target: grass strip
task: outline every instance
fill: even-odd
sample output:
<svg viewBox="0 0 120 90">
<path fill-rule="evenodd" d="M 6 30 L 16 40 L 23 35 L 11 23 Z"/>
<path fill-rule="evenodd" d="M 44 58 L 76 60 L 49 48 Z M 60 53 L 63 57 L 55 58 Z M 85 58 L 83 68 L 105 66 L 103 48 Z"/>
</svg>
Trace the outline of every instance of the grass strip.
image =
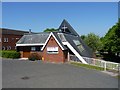
<svg viewBox="0 0 120 90">
<path fill-rule="evenodd" d="M 70 62 L 70 64 L 77 66 L 84 67 L 90 69 L 98 70 L 99 71 L 103 71 L 104 69 L 105 68 L 94 66 L 86 64 L 79 63 L 75 62 Z"/>
<path fill-rule="evenodd" d="M 117 77 L 120 81 L 120 75 L 117 75 Z"/>
</svg>

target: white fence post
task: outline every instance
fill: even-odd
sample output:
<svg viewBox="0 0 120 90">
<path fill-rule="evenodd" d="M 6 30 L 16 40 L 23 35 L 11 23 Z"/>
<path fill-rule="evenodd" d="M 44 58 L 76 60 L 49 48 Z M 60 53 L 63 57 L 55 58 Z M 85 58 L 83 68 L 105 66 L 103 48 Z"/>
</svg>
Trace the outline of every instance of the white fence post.
<svg viewBox="0 0 120 90">
<path fill-rule="evenodd" d="M 107 61 L 102 60 L 93 58 L 83 57 L 83 59 L 85 59 L 88 64 L 91 65 L 95 66 L 102 67 L 104 71 L 107 71 L 107 69 L 117 70 L 117 72 L 119 68 L 120 70 L 119 64 L 120 63 L 118 63 Z"/>
<path fill-rule="evenodd" d="M 104 61 L 104 71 L 106 71 L 106 61 Z"/>
<path fill-rule="evenodd" d="M 70 55 L 68 50 L 68 61 L 70 61 Z"/>
</svg>

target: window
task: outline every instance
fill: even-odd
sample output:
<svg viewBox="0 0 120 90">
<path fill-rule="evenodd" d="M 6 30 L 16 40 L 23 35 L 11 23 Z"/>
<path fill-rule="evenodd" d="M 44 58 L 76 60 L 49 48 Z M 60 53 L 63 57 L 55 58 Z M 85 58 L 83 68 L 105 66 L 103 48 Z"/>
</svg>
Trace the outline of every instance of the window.
<svg viewBox="0 0 120 90">
<path fill-rule="evenodd" d="M 7 46 L 7 50 L 11 50 L 11 46 Z"/>
<path fill-rule="evenodd" d="M 2 46 L 2 50 L 5 50 L 5 48 L 6 47 Z"/>
<path fill-rule="evenodd" d="M 31 47 L 31 51 L 35 51 L 37 49 L 35 47 Z"/>
<path fill-rule="evenodd" d="M 41 51 L 41 47 L 39 46 L 35 46 L 37 47 L 31 47 L 31 51 Z"/>
<path fill-rule="evenodd" d="M 47 47 L 47 53 L 50 54 L 58 54 L 58 47 Z"/>
<path fill-rule="evenodd" d="M 82 52 L 84 51 L 84 49 L 82 45 L 79 40 L 73 40 L 73 41 L 79 50 Z"/>
<path fill-rule="evenodd" d="M 36 47 L 36 51 L 41 51 L 41 47 Z"/>
<path fill-rule="evenodd" d="M 4 38 L 4 42 L 8 42 L 8 38 Z"/>
</svg>

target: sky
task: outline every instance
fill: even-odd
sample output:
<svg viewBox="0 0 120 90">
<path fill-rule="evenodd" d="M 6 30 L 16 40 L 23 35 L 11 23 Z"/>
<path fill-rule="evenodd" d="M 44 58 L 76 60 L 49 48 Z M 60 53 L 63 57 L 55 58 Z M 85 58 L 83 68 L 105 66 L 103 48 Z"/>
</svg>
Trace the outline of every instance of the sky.
<svg viewBox="0 0 120 90">
<path fill-rule="evenodd" d="M 120 0 L 118 3 L 118 18 L 120 18 Z"/>
<path fill-rule="evenodd" d="M 109 29 L 110 28 L 117 23 L 118 19 L 118 3 L 116 2 L 2 2 L 2 26 L 3 28 L 7 28 L 21 30 L 27 30 L 31 29 L 33 33 L 34 32 L 41 32 L 47 28 L 58 28 L 60 25 L 63 19 L 66 19 L 77 32 L 81 35 L 86 35 L 90 33 L 90 32 L 95 33 L 95 34 L 100 36 L 101 37 L 105 35 Z"/>
</svg>

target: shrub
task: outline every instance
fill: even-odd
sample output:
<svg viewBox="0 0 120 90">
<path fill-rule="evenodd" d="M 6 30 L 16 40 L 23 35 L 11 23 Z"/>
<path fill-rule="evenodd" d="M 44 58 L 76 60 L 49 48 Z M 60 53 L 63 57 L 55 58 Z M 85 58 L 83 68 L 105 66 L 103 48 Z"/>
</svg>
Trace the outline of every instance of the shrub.
<svg viewBox="0 0 120 90">
<path fill-rule="evenodd" d="M 41 60 L 42 59 L 40 55 L 37 53 L 31 53 L 28 58 L 29 60 L 33 61 L 37 60 Z"/>
<path fill-rule="evenodd" d="M 8 50 L 10 51 L 6 50 L 2 50 L 4 51 L 1 51 L 1 56 L 5 58 L 11 58 L 15 59 L 16 58 L 20 58 L 20 53 L 19 52 Z"/>
</svg>

